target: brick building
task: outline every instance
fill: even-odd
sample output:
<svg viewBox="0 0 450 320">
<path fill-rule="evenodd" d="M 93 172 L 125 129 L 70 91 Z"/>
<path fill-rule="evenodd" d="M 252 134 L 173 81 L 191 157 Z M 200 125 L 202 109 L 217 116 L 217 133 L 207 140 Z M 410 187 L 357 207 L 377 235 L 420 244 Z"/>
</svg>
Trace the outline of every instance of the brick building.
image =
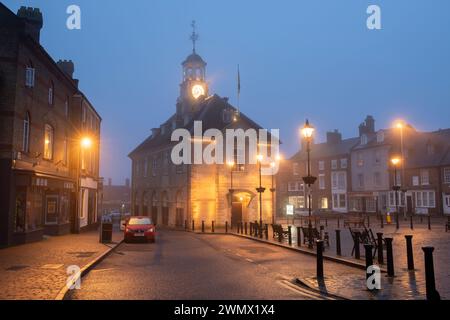
<svg viewBox="0 0 450 320">
<path fill-rule="evenodd" d="M 343 139 L 341 134 L 336 130 L 331 132 L 327 132 L 327 141 L 324 143 L 313 143 L 311 149 L 311 174 L 317 178 L 315 184 L 311 186 L 312 198 L 312 209 L 316 212 L 334 212 L 336 213 L 348 211 L 348 192 L 351 191 L 351 178 L 350 169 L 351 165 L 350 152 L 351 148 L 357 144 L 358 138 Z M 307 175 L 307 158 L 306 149 L 303 144 L 302 149 L 288 160 L 283 162 L 277 178 L 278 191 L 277 192 L 277 209 L 278 217 L 285 217 L 287 204 L 293 205 L 295 212 L 299 215 L 308 215 L 308 187 L 304 185 L 302 178 Z"/>
<path fill-rule="evenodd" d="M 73 79 L 74 67 L 72 61 L 54 61 L 40 44 L 40 31 L 43 25 L 42 13 L 37 9 L 21 7 L 16 15 L 0 2 L 0 206 L 0 245 L 7 245 L 27 242 L 41 239 L 43 234 L 58 235 L 88 227 L 96 222 L 96 199 L 99 163 L 100 117 L 84 95 L 78 88 L 78 80 Z M 80 138 L 87 135 L 94 143 L 88 150 L 81 150 Z M 77 188 L 78 184 L 81 190 L 77 199 Z"/>
<path fill-rule="evenodd" d="M 203 137 L 194 136 L 194 129 L 197 123 L 201 122 L 203 135 L 210 129 L 216 129 L 226 137 L 225 129 L 260 129 L 260 126 L 242 113 L 238 114 L 236 109 L 229 103 L 227 98 L 209 94 L 206 78 L 206 62 L 195 51 L 182 63 L 183 71 L 179 97 L 176 104 L 176 112 L 158 128 L 152 129 L 152 134 L 128 155 L 132 160 L 132 214 L 137 215 L 150 215 L 159 225 L 182 226 L 187 221 L 195 220 L 198 225 L 203 219 L 208 225 L 214 220 L 217 225 L 224 225 L 226 221 L 231 222 L 259 220 L 259 201 L 256 189 L 259 183 L 258 165 L 250 164 L 248 149 L 234 148 L 234 158 L 236 165 L 231 169 L 226 164 L 187 164 L 175 165 L 171 158 L 171 152 L 176 142 L 171 141 L 172 131 L 183 128 L 192 135 L 191 145 Z M 272 199 L 269 189 L 271 185 L 271 176 L 262 176 L 262 184 L 267 188 L 262 197 L 263 220 L 267 223 L 272 222 Z M 204 139 L 201 152 L 207 147 Z M 233 185 L 231 189 L 231 175 L 233 175 Z"/>
<path fill-rule="evenodd" d="M 130 180 L 127 178 L 124 185 L 113 185 L 112 179 L 108 179 L 108 183 L 103 186 L 102 209 L 104 213 L 119 212 L 123 213 L 127 213 L 131 211 L 131 191 Z"/>
</svg>

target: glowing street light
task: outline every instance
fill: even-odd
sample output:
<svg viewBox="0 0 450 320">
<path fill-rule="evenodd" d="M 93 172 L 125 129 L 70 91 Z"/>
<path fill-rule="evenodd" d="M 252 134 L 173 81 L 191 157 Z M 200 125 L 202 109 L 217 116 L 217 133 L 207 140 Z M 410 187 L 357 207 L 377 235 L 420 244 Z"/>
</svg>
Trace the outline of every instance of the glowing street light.
<svg viewBox="0 0 450 320">
<path fill-rule="evenodd" d="M 314 132 L 314 127 L 310 125 L 309 120 L 306 120 L 306 122 L 304 126 L 301 130 L 301 133 L 305 139 L 310 140 Z"/>
<path fill-rule="evenodd" d="M 85 137 L 81 139 L 81 146 L 85 149 L 87 149 L 91 147 L 92 145 L 92 139 L 88 137 Z"/>
<path fill-rule="evenodd" d="M 392 188 L 392 189 L 395 193 L 396 211 L 396 228 L 399 229 L 399 198 L 398 193 L 400 189 L 400 186 L 398 185 L 397 178 L 397 168 L 398 166 L 401 162 L 401 158 L 399 157 L 393 157 L 391 160 L 391 162 L 394 168 L 394 184 Z"/>
</svg>

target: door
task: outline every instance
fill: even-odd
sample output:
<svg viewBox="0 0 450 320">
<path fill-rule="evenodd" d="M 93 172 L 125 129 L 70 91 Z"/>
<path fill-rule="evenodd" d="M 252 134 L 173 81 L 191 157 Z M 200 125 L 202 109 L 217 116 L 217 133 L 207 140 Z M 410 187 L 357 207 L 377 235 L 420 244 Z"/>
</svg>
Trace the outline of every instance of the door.
<svg viewBox="0 0 450 320">
<path fill-rule="evenodd" d="M 444 194 L 444 204 L 443 202 L 444 212 L 446 214 L 450 214 L 450 194 Z"/>
<path fill-rule="evenodd" d="M 232 209 L 231 224 L 232 228 L 238 225 L 236 224 L 242 221 L 242 203 L 240 202 L 233 202 L 232 205 Z"/>
<path fill-rule="evenodd" d="M 406 200 L 406 212 L 408 215 L 412 214 L 413 210 L 412 205 L 412 197 L 411 195 L 407 195 Z"/>
</svg>

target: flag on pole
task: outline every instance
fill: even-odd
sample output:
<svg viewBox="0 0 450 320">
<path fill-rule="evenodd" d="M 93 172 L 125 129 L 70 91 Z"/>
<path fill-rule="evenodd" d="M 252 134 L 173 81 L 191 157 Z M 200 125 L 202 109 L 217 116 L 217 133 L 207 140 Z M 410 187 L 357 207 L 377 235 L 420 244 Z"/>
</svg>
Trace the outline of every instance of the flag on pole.
<svg viewBox="0 0 450 320">
<path fill-rule="evenodd" d="M 241 85 L 240 72 L 239 63 L 238 65 L 238 73 L 237 78 L 238 76 L 237 93 L 237 110 L 234 119 L 234 121 L 237 121 L 238 116 L 239 118 L 240 110 L 240 97 Z"/>
</svg>

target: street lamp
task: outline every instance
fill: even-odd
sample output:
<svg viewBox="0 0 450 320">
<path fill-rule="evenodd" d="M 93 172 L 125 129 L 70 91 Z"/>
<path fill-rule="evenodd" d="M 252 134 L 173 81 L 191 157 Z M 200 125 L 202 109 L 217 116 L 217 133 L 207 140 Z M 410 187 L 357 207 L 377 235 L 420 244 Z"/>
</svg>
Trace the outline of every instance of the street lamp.
<svg viewBox="0 0 450 320">
<path fill-rule="evenodd" d="M 265 190 L 264 186 L 263 188 L 262 185 L 262 167 L 261 169 L 263 159 L 263 155 L 259 154 L 257 157 L 258 166 L 259 174 L 259 187 L 257 188 L 256 189 L 259 194 L 259 208 L 260 214 L 259 233 L 261 239 L 262 237 L 262 194 Z"/>
<path fill-rule="evenodd" d="M 275 206 L 275 192 L 276 190 L 274 184 L 274 178 L 275 172 L 274 174 L 274 169 L 281 160 L 282 158 L 279 154 L 276 158 L 276 161 L 272 161 L 270 165 L 272 169 L 271 182 L 271 190 L 270 188 L 272 199 L 272 225 L 275 224 L 275 217 L 276 213 Z"/>
<path fill-rule="evenodd" d="M 401 163 L 401 159 L 399 157 L 395 157 L 391 159 L 391 162 L 394 168 L 394 184 L 392 188 L 395 193 L 396 213 L 396 228 L 399 229 L 399 216 L 398 218 L 399 205 L 398 192 L 400 189 L 400 187 L 397 182 L 397 166 Z"/>
<path fill-rule="evenodd" d="M 311 175 L 311 162 L 310 158 L 311 146 L 312 137 L 314 132 L 314 127 L 310 125 L 309 121 L 307 119 L 305 124 L 301 131 L 301 133 L 306 142 L 307 160 L 307 176 L 303 177 L 303 180 L 306 185 L 308 185 L 308 212 L 309 216 L 308 231 L 308 245 L 311 250 L 313 248 L 312 227 L 311 219 L 312 211 L 311 187 L 315 182 L 317 178 Z"/>
<path fill-rule="evenodd" d="M 76 211 L 74 225 L 74 233 L 79 233 L 79 222 L 80 210 L 82 210 L 82 207 L 80 205 L 80 201 L 82 201 L 82 199 L 80 199 L 80 191 L 81 183 L 80 181 L 81 177 L 82 163 L 84 155 L 84 150 L 90 149 L 92 146 L 93 142 L 91 138 L 86 136 L 80 139 L 79 142 L 80 143 L 78 157 L 77 169 L 76 190 L 77 201 L 76 202 Z"/>
<path fill-rule="evenodd" d="M 230 187 L 229 191 L 230 197 L 230 218 L 232 221 L 233 203 L 233 195 L 234 191 L 233 186 L 233 171 L 235 164 L 235 162 L 233 161 L 228 161 L 227 164 L 229 166 L 230 170 Z M 233 228 L 233 224 L 231 222 L 231 229 Z"/>
<path fill-rule="evenodd" d="M 395 126 L 400 132 L 400 140 L 401 160 L 402 158 L 401 165 L 401 169 L 402 181 L 405 181 L 404 162 L 405 164 L 404 144 L 404 134 L 405 122 L 402 120 L 397 120 L 395 124 Z M 406 211 L 404 208 L 403 211 L 404 218 L 406 221 Z M 406 194 L 407 189 L 403 189 L 402 192 Z"/>
</svg>

